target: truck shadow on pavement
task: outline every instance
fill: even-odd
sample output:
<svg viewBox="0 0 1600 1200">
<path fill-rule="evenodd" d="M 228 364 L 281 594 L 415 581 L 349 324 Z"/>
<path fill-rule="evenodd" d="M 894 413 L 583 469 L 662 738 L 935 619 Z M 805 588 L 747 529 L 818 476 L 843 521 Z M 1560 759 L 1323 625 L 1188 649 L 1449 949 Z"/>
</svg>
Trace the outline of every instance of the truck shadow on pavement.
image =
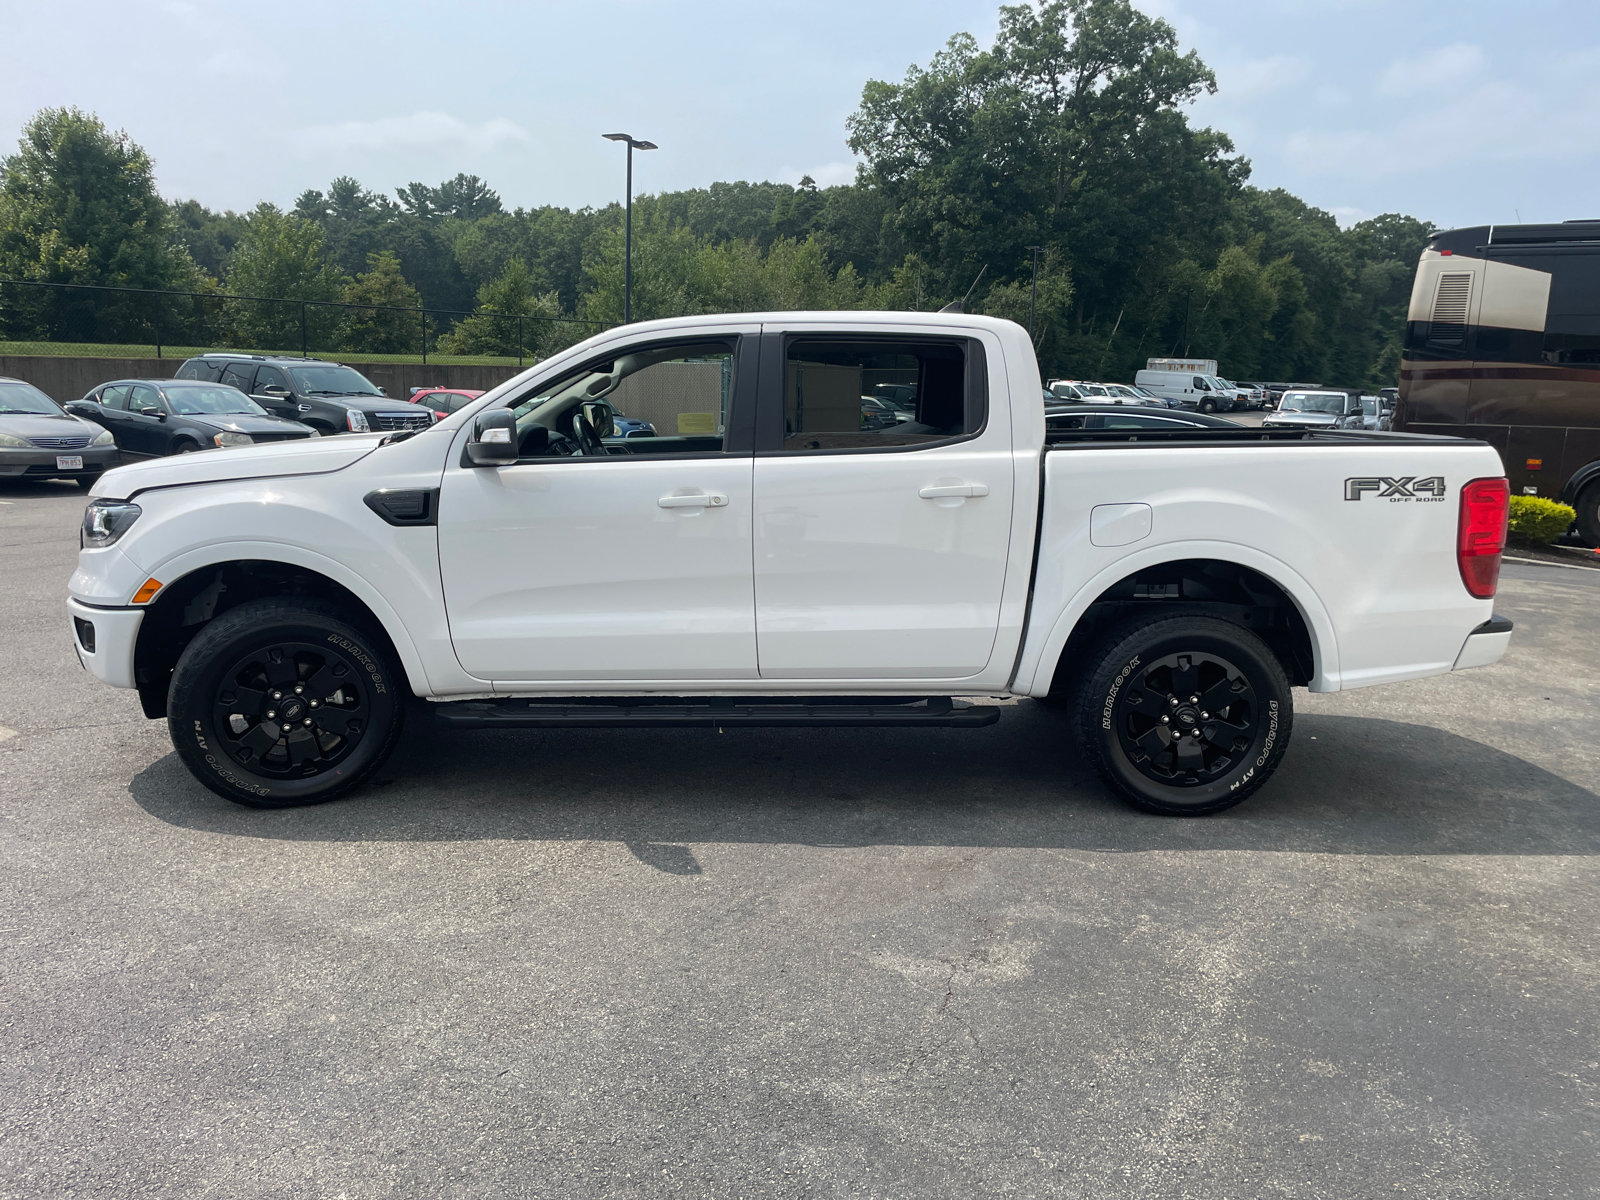
<svg viewBox="0 0 1600 1200">
<path fill-rule="evenodd" d="M 487 839 L 611 841 L 626 844 L 641 862 L 673 874 L 697 874 L 694 844 L 732 842 L 861 847 L 877 845 L 1052 848 L 1110 852 L 1232 850 L 1343 854 L 1593 855 L 1600 850 L 1600 796 L 1512 755 L 1432 727 L 1378 719 L 1327 715 L 1298 717 L 1286 763 L 1262 791 L 1235 809 L 1206 819 L 1178 820 L 1137 813 L 1110 796 L 1070 744 L 1065 723 L 1055 711 L 1028 702 L 1007 710 L 999 726 L 977 731 L 823 729 L 730 731 L 672 730 L 439 732 L 420 719 L 374 784 L 331 804 L 287 810 L 253 810 L 233 805 L 195 783 L 172 753 L 134 777 L 129 792 L 151 815 L 176 826 L 241 837 L 305 841 L 463 841 Z"/>
</svg>

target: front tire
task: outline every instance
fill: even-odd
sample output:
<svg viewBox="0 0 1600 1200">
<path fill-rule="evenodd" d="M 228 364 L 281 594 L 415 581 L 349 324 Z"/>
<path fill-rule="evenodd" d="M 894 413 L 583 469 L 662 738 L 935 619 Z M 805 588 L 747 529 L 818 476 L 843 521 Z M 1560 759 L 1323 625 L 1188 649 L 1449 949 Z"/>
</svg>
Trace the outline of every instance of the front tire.
<svg viewBox="0 0 1600 1200">
<path fill-rule="evenodd" d="M 1082 752 L 1112 791 L 1136 806 L 1158 814 L 1193 816 L 1219 812 L 1241 802 L 1264 784 L 1281 760 L 1292 730 L 1292 699 L 1288 679 L 1272 651 L 1252 632 L 1213 617 L 1175 615 L 1126 623 L 1110 633 L 1095 652 L 1075 694 L 1072 712 Z"/>
<path fill-rule="evenodd" d="M 85 492 L 89 491 L 98 480 L 100 476 L 97 474 L 91 477 L 80 476 L 76 477 L 75 482 L 80 489 Z"/>
<path fill-rule="evenodd" d="M 1200 402 L 1199 407 L 1199 411 L 1209 414 L 1216 412 L 1216 404 L 1212 401 L 1208 399 Z"/>
<path fill-rule="evenodd" d="M 1577 529 L 1581 537 L 1592 547 L 1600 547 L 1600 481 L 1585 487 L 1578 496 L 1575 504 Z"/>
<path fill-rule="evenodd" d="M 278 598 L 244 604 L 209 623 L 186 648 L 174 670 L 168 697 L 169 730 L 180 758 L 201 783 L 229 800 L 252 807 L 275 808 L 322 802 L 347 793 L 373 776 L 396 746 L 404 723 L 405 699 L 396 690 L 401 681 L 382 640 L 326 602 Z"/>
</svg>

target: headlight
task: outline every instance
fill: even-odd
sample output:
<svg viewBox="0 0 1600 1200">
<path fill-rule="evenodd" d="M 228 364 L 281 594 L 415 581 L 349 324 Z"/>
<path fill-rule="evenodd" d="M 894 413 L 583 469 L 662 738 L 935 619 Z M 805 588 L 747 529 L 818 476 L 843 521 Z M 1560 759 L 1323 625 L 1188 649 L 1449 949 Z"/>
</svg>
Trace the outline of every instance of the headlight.
<svg viewBox="0 0 1600 1200">
<path fill-rule="evenodd" d="M 142 509 L 136 504 L 120 500 L 100 499 L 90 503 L 86 508 L 82 524 L 83 545 L 90 548 L 102 548 L 113 544 L 126 532 L 142 513 Z"/>
<path fill-rule="evenodd" d="M 31 449 L 33 448 L 29 442 L 22 438 L 7 434 L 0 433 L 0 447 L 8 448 Z"/>
<path fill-rule="evenodd" d="M 348 428 L 353 432 L 370 432 L 370 427 L 365 413 L 359 410 L 347 409 Z"/>
<path fill-rule="evenodd" d="M 214 440 L 216 445 L 221 448 L 237 447 L 254 444 L 250 435 L 240 432 L 227 431 L 216 434 Z"/>
<path fill-rule="evenodd" d="M 114 444 L 115 439 L 111 430 L 107 429 L 102 429 L 96 435 L 90 444 L 93 446 L 105 446 Z"/>
</svg>

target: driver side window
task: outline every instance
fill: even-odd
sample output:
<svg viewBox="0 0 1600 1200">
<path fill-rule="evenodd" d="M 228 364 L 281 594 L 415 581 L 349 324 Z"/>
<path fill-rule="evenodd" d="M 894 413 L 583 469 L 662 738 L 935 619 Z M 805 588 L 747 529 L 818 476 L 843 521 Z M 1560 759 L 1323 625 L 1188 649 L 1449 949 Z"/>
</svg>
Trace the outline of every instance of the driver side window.
<svg viewBox="0 0 1600 1200">
<path fill-rule="evenodd" d="M 665 343 L 623 349 L 610 359 L 595 361 L 546 385 L 514 405 L 520 462 L 570 458 L 618 458 L 726 454 L 735 382 L 736 339 Z"/>
</svg>

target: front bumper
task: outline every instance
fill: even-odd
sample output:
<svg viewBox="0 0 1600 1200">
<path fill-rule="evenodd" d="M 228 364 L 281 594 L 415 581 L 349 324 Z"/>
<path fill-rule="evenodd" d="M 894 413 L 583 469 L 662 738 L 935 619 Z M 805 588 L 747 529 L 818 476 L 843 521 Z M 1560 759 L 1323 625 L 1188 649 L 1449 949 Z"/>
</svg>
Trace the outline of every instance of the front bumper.
<svg viewBox="0 0 1600 1200">
<path fill-rule="evenodd" d="M 76 450 L 55 450 L 0 448 L 0 478 L 65 478 L 92 477 L 121 463 L 121 455 L 117 446 L 87 447 Z M 57 457 L 79 456 L 83 462 L 83 468 L 64 470 L 57 468 Z"/>
<path fill-rule="evenodd" d="M 88 605 L 70 597 L 67 602 L 70 632 L 80 663 L 95 677 L 113 687 L 136 688 L 134 661 L 138 632 L 145 613 L 144 608 L 105 608 Z"/>
<path fill-rule="evenodd" d="M 1451 670 L 1459 670 L 1494 664 L 1504 655 L 1509 645 L 1513 624 L 1508 618 L 1493 616 L 1469 634 Z"/>
</svg>

